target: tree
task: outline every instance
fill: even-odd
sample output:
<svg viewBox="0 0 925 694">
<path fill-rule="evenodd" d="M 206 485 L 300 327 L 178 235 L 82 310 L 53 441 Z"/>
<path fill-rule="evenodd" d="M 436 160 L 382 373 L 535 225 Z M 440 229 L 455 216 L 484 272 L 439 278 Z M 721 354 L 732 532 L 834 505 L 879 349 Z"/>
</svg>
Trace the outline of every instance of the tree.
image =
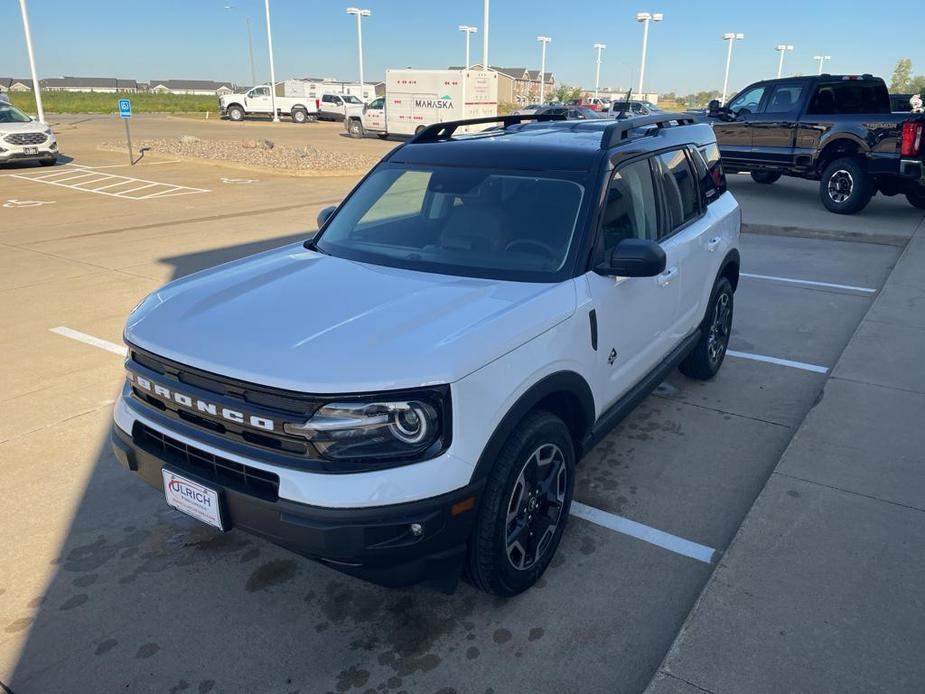
<svg viewBox="0 0 925 694">
<path fill-rule="evenodd" d="M 557 102 L 565 102 L 580 98 L 582 91 L 581 87 L 575 87 L 563 84 L 560 85 L 552 94 Z"/>
<path fill-rule="evenodd" d="M 890 91 L 896 93 L 907 93 L 911 88 L 911 83 L 912 61 L 908 58 L 903 58 L 898 61 L 894 69 L 890 86 Z"/>
<path fill-rule="evenodd" d="M 908 92 L 915 94 L 921 94 L 925 93 L 925 75 L 918 75 L 911 79 Z"/>
</svg>

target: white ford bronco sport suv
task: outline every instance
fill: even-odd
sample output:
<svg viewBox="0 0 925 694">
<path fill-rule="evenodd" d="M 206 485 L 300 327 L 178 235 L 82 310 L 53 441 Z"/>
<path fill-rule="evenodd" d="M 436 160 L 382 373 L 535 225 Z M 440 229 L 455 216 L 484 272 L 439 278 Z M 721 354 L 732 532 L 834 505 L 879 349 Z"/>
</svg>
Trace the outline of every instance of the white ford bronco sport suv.
<svg viewBox="0 0 925 694">
<path fill-rule="evenodd" d="M 132 311 L 125 330 L 127 379 L 114 413 L 113 448 L 119 462 L 165 494 L 168 504 L 222 530 L 237 527 L 350 574 L 393 587 L 427 579 L 449 590 L 462 572 L 480 589 L 511 596 L 536 583 L 557 549 L 570 509 L 577 461 L 676 366 L 693 378 L 710 379 L 721 366 L 729 338 L 739 266 L 740 209 L 726 186 L 712 129 L 675 113 L 620 121 L 571 121 L 539 116 L 510 116 L 436 124 L 385 156 L 337 208 L 322 210 L 315 238 L 193 274 L 152 293 Z M 453 137 L 460 125 L 501 124 L 476 135 Z"/>
</svg>

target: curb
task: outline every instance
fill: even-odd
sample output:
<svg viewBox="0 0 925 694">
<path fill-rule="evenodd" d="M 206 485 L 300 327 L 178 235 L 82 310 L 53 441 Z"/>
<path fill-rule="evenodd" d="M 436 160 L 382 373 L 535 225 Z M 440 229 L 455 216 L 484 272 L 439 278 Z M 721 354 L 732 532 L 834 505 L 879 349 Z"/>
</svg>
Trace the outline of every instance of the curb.
<svg viewBox="0 0 925 694">
<path fill-rule="evenodd" d="M 819 229 L 791 226 L 781 226 L 743 222 L 741 228 L 742 233 L 818 239 L 847 241 L 904 247 L 909 241 L 914 233 L 907 235 L 883 233 L 848 231 L 832 229 Z"/>
</svg>

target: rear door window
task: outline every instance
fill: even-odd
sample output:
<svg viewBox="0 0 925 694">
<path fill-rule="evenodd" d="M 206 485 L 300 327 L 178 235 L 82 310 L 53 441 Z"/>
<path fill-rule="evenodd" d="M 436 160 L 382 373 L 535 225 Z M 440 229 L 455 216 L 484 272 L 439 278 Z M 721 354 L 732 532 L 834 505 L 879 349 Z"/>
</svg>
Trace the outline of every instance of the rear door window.
<svg viewBox="0 0 925 694">
<path fill-rule="evenodd" d="M 659 166 L 657 173 L 659 179 L 665 205 L 667 218 L 660 239 L 671 235 L 679 228 L 700 214 L 700 190 L 687 156 L 683 149 L 664 153 L 656 156 L 654 160 Z"/>
<path fill-rule="evenodd" d="M 705 168 L 705 173 L 699 169 L 699 163 L 697 158 L 693 157 L 695 165 L 698 169 L 698 176 L 701 180 L 701 186 L 706 204 L 710 203 L 726 192 L 726 180 L 722 165 L 720 151 L 716 143 L 712 143 L 696 150 Z"/>
<path fill-rule="evenodd" d="M 765 113 L 788 113 L 796 109 L 802 95 L 803 86 L 799 84 L 779 84 L 774 89 L 769 98 L 763 111 Z"/>
</svg>

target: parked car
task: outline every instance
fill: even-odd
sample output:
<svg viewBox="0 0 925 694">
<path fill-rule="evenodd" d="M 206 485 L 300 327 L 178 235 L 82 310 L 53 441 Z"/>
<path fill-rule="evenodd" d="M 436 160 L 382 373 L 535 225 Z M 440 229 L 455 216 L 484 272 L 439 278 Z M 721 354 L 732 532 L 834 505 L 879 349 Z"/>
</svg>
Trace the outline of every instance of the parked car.
<svg viewBox="0 0 925 694">
<path fill-rule="evenodd" d="M 545 107 L 547 105 L 541 104 L 531 104 L 519 109 L 513 111 L 514 115 L 533 115 L 540 109 Z"/>
<path fill-rule="evenodd" d="M 7 102 L 0 100 L 0 164 L 17 161 L 37 161 L 44 166 L 51 166 L 56 163 L 58 156 L 58 146 L 52 130 L 48 125 L 33 119 Z"/>
<path fill-rule="evenodd" d="M 261 85 L 250 89 L 247 93 L 228 94 L 219 96 L 220 115 L 234 121 L 242 121 L 246 117 L 255 115 L 262 116 L 273 116 L 273 99 L 269 85 Z M 294 123 L 303 123 L 317 120 L 319 108 L 319 99 L 313 97 L 297 96 L 275 96 L 276 113 L 281 116 L 289 116 Z"/>
<path fill-rule="evenodd" d="M 607 108 L 601 112 L 608 117 L 636 117 L 662 113 L 664 112 L 653 104 L 644 100 L 631 100 L 628 101 L 624 100 L 613 101 L 608 104 Z"/>
<path fill-rule="evenodd" d="M 347 113 L 357 107 L 362 108 L 364 104 L 358 97 L 350 94 L 323 94 L 320 98 L 318 116 L 320 120 L 343 121 L 346 117 Z"/>
<path fill-rule="evenodd" d="M 321 211 L 315 238 L 189 275 L 153 292 L 130 313 L 124 334 L 128 347 L 126 382 L 115 407 L 112 442 L 116 460 L 165 495 L 168 504 L 218 529 L 240 528 L 353 575 L 395 587 L 427 578 L 450 590 L 462 570 L 474 585 L 493 594 L 511 596 L 532 586 L 550 564 L 566 525 L 580 458 L 677 366 L 691 378 L 711 379 L 723 363 L 732 327 L 734 294 L 739 276 L 740 209 L 726 188 L 713 130 L 678 114 L 629 121 L 521 123 L 522 115 L 437 123 L 387 154 L 338 206 Z M 458 138 L 458 129 L 505 126 Z"/>
<path fill-rule="evenodd" d="M 607 107 L 608 101 L 602 98 L 588 97 L 570 100 L 566 105 L 595 111 L 599 111 Z"/>
<path fill-rule="evenodd" d="M 571 120 L 596 120 L 603 119 L 603 116 L 597 112 L 587 108 L 571 106 L 549 106 L 538 109 L 533 115 L 562 116 Z"/>
<path fill-rule="evenodd" d="M 884 81 L 871 75 L 847 76 L 824 75 L 766 80 L 748 86 L 721 108 L 717 102 L 711 102 L 710 114 L 725 164 L 730 171 L 749 171 L 756 182 L 769 184 L 786 175 L 820 181 L 820 200 L 829 211 L 842 214 L 853 214 L 862 210 L 877 192 L 890 196 L 904 193 L 912 206 L 925 209 L 925 149 L 923 143 L 925 116 L 892 112 L 889 95 Z"/>
</svg>

